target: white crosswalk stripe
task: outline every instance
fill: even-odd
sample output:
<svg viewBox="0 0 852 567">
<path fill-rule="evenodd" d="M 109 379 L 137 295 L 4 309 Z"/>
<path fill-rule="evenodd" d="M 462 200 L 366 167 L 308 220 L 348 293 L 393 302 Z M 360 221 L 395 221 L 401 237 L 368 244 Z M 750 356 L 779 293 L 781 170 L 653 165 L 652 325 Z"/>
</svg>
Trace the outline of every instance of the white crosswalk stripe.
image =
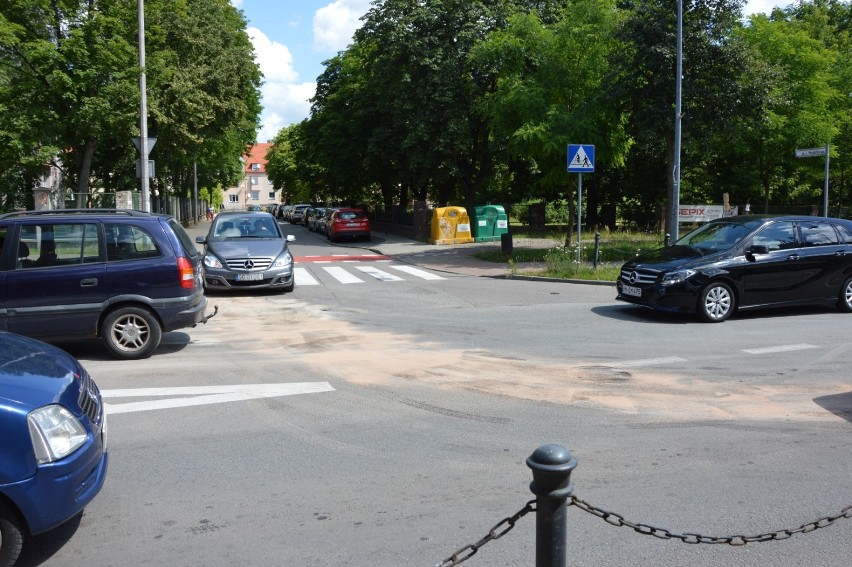
<svg viewBox="0 0 852 567">
<path fill-rule="evenodd" d="M 428 280 L 441 280 L 445 279 L 445 278 L 418 268 L 412 266 L 400 265 L 392 265 L 391 268 L 422 278 Z"/>
<path fill-rule="evenodd" d="M 365 282 L 341 267 L 323 267 L 323 269 L 338 281 L 343 284 L 365 283 Z"/>
<path fill-rule="evenodd" d="M 294 267 L 295 286 L 312 286 L 325 285 L 329 283 L 349 284 L 366 283 L 362 276 L 370 276 L 369 281 L 392 282 L 420 279 L 433 281 L 446 279 L 438 275 L 417 267 L 405 265 L 391 265 L 387 263 L 380 263 L 382 270 L 372 263 L 357 266 L 355 262 L 343 262 L 345 266 L 329 266 L 327 261 L 314 261 Z M 399 272 L 403 275 L 398 275 L 391 270 Z"/>
<path fill-rule="evenodd" d="M 361 271 L 381 281 L 403 281 L 403 278 L 378 269 L 372 266 L 357 266 L 356 268 Z"/>
<path fill-rule="evenodd" d="M 320 285 L 320 282 L 315 278 L 311 274 L 306 268 L 299 267 L 295 267 L 294 270 L 295 286 L 305 286 Z"/>
</svg>

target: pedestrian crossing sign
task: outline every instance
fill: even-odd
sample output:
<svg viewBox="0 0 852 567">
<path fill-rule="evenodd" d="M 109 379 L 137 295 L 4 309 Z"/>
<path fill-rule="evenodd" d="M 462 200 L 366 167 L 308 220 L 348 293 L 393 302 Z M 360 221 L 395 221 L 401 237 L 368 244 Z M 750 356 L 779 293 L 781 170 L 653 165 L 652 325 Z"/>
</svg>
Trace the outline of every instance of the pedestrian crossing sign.
<svg viewBox="0 0 852 567">
<path fill-rule="evenodd" d="M 594 172 L 595 153 L 593 145 L 568 144 L 568 172 Z"/>
</svg>

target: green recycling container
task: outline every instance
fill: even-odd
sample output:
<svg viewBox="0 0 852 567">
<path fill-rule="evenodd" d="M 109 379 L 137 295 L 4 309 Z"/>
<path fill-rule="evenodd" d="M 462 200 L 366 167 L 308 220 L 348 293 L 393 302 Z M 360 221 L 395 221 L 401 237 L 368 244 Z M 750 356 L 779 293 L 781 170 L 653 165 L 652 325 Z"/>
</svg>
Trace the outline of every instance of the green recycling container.
<svg viewBox="0 0 852 567">
<path fill-rule="evenodd" d="M 508 234 L 508 218 L 502 205 L 483 205 L 474 207 L 472 216 L 470 214 L 471 230 L 475 242 L 480 242 L 501 241 L 501 235 Z"/>
</svg>

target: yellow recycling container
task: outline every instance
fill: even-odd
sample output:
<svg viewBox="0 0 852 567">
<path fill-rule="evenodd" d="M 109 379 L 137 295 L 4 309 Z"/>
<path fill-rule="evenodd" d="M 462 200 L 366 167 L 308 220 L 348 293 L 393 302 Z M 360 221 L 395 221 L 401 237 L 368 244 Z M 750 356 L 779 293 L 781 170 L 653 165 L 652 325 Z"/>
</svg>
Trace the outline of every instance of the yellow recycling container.
<svg viewBox="0 0 852 567">
<path fill-rule="evenodd" d="M 448 207 L 437 208 L 433 210 L 431 225 L 430 244 L 454 244 L 475 242 L 471 232 L 470 221 L 465 207 L 452 206 Z"/>
</svg>

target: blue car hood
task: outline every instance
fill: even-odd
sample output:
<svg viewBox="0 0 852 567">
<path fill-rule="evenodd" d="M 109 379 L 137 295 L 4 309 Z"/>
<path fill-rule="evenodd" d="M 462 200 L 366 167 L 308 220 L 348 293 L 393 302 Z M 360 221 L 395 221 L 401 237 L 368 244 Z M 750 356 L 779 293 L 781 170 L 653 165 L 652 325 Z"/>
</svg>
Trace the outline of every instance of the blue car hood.
<svg viewBox="0 0 852 567">
<path fill-rule="evenodd" d="M 66 407 L 76 411 L 80 385 L 75 385 L 75 380 L 83 374 L 83 370 L 73 357 L 61 350 L 45 343 L 7 332 L 0 332 L 0 399 L 22 408 L 33 408 L 52 403 L 60 403 Z"/>
</svg>

